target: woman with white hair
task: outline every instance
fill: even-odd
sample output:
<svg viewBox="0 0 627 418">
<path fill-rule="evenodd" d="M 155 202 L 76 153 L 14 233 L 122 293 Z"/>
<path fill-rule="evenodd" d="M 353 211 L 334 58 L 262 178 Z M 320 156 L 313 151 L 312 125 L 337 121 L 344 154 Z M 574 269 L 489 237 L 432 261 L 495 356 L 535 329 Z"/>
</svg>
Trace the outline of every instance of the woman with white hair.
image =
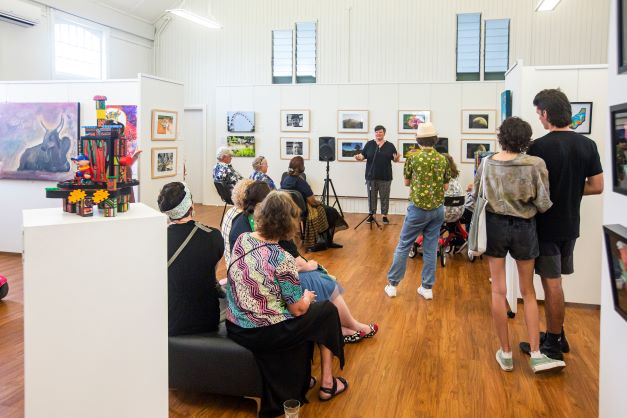
<svg viewBox="0 0 627 418">
<path fill-rule="evenodd" d="M 234 169 L 231 164 L 233 153 L 228 147 L 220 147 L 217 151 L 216 157 L 218 161 L 213 170 L 213 181 L 222 183 L 230 190 L 232 190 L 236 183 L 244 177 Z"/>
<path fill-rule="evenodd" d="M 263 156 L 259 156 L 254 159 L 252 163 L 253 171 L 249 178 L 256 181 L 262 181 L 267 183 L 271 190 L 277 190 L 274 181 L 267 175 L 268 167 L 268 163 L 267 159 Z"/>
</svg>

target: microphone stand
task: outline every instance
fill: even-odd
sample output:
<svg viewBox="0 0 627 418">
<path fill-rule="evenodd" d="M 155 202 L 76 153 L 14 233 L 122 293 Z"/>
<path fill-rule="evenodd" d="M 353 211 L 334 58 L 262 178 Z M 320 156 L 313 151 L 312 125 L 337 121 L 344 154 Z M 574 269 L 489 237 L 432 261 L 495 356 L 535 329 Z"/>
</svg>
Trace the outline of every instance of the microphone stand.
<svg viewBox="0 0 627 418">
<path fill-rule="evenodd" d="M 376 225 L 378 229 L 382 230 L 382 226 L 377 222 L 373 212 L 371 203 L 372 183 L 375 180 L 368 180 L 368 177 L 372 177 L 372 175 L 374 168 L 374 164 L 379 148 L 375 141 L 376 148 L 374 158 L 373 156 L 372 164 L 370 168 L 370 172 L 366 176 L 366 181 L 368 201 L 368 206 L 369 208 L 368 215 L 357 224 L 354 228 L 355 230 L 364 222 L 370 218 L 373 220 L 370 224 L 370 229 L 372 229 L 372 223 Z"/>
</svg>

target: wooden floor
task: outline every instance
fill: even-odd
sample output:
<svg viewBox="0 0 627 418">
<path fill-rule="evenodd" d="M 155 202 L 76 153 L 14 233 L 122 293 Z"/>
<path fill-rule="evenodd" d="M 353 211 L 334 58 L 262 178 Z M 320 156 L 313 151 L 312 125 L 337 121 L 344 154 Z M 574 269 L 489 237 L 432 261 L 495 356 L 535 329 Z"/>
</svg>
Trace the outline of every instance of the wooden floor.
<svg viewBox="0 0 627 418">
<path fill-rule="evenodd" d="M 511 373 L 502 372 L 493 357 L 499 345 L 491 327 L 489 278 L 487 262 L 480 260 L 470 264 L 462 254 L 452 257 L 445 268 L 438 267 L 433 301 L 426 301 L 416 294 L 421 266 L 421 258 L 409 259 L 406 278 L 398 287 L 398 297 L 390 299 L 383 292 L 387 272 L 402 224 L 402 216 L 390 216 L 392 223 L 381 231 L 362 224 L 357 231 L 350 229 L 337 234 L 337 239 L 345 248 L 316 253 L 314 257 L 338 277 L 346 291 L 344 295 L 355 317 L 363 322 L 378 322 L 381 330 L 375 338 L 346 347 L 346 368 L 340 373 L 348 379 L 350 387 L 346 393 L 329 402 L 322 403 L 317 400 L 317 391 L 310 392 L 310 403 L 302 409 L 301 417 L 594 417 L 598 416 L 599 366 L 599 310 L 568 306 L 566 316 L 566 331 L 573 350 L 566 357 L 567 367 L 561 374 L 534 376 L 527 364 L 527 358 L 514 349 L 515 370 Z M 0 418 L 23 417 L 23 319 L 22 264 L 20 255 L 0 253 L 0 273 L 8 277 L 11 288 L 8 297 L 0 303 Z M 176 392 L 171 391 L 169 401 L 171 417 L 255 417 L 256 403 L 251 399 Z M 510 321 L 510 337 L 514 347 L 526 337 L 521 303 L 518 315 Z M 198 207 L 197 219 L 217 227 L 222 208 Z M 352 227 L 364 216 L 347 214 L 347 220 Z M 218 276 L 225 276 L 222 265 Z M 320 366 L 316 357 L 315 370 Z"/>
</svg>

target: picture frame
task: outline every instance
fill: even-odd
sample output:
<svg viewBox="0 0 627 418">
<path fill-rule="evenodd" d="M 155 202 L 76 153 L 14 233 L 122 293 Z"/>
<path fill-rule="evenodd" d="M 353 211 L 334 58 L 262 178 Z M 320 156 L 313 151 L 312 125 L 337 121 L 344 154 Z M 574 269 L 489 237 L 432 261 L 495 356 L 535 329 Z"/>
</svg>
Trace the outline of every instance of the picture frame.
<svg viewBox="0 0 627 418">
<path fill-rule="evenodd" d="M 368 140 L 367 138 L 337 138 L 337 147 L 336 160 L 346 162 L 357 162 L 354 157 L 363 150 Z"/>
<path fill-rule="evenodd" d="M 612 150 L 611 154 L 612 158 L 612 183 L 614 192 L 627 196 L 627 103 L 616 105 L 610 107 L 610 125 Z"/>
<path fill-rule="evenodd" d="M 177 175 L 178 155 L 178 147 L 157 147 L 151 149 L 151 178 L 155 179 L 157 178 L 172 177 Z"/>
<path fill-rule="evenodd" d="M 236 133 L 243 132 L 241 133 L 255 132 L 255 112 L 249 111 L 228 111 L 227 114 L 227 131 L 230 132 Z"/>
<path fill-rule="evenodd" d="M 310 139 L 307 137 L 281 137 L 280 140 L 281 147 L 280 152 L 280 159 L 285 160 L 290 160 L 296 156 L 301 156 L 305 160 L 310 160 Z"/>
<path fill-rule="evenodd" d="M 178 119 L 178 113 L 179 112 L 159 109 L 153 109 L 151 115 L 151 139 L 155 141 L 173 141 L 177 139 Z"/>
<path fill-rule="evenodd" d="M 500 122 L 503 123 L 505 119 L 506 119 L 512 116 L 512 90 L 504 90 L 501 94 L 501 101 L 500 118 Z"/>
<path fill-rule="evenodd" d="M 254 158 L 256 155 L 256 140 L 254 136 L 231 135 L 226 137 L 227 146 L 231 149 L 233 153 L 233 157 L 237 157 Z"/>
<path fill-rule="evenodd" d="M 419 148 L 418 144 L 415 138 L 410 139 L 398 139 L 397 146 L 397 150 L 400 154 L 399 162 L 404 163 L 406 160 L 409 153 Z"/>
<path fill-rule="evenodd" d="M 440 153 L 449 153 L 449 141 L 447 137 L 438 137 L 438 140 L 434 147 L 434 149 Z"/>
<path fill-rule="evenodd" d="M 625 25 L 627 25 L 627 4 L 625 4 L 625 0 L 617 0 L 617 48 L 618 58 L 617 65 L 618 63 L 617 73 L 627 73 L 627 30 Z"/>
<path fill-rule="evenodd" d="M 369 129 L 369 110 L 337 110 L 337 132 L 348 133 L 367 133 Z"/>
<path fill-rule="evenodd" d="M 431 122 L 431 110 L 398 110 L 398 133 L 411 133 L 415 134 L 420 123 Z"/>
<path fill-rule="evenodd" d="M 475 110 L 461 110 L 462 124 L 462 133 L 471 134 L 490 134 L 496 133 L 496 110 L 477 109 Z"/>
<path fill-rule="evenodd" d="M 494 152 L 496 149 L 496 139 L 476 139 L 462 139 L 461 142 L 461 160 L 460 158 L 461 163 L 475 164 L 476 153 L 488 152 Z"/>
<path fill-rule="evenodd" d="M 571 118 L 572 122 L 570 126 L 573 131 L 577 133 L 584 134 L 591 134 L 592 116 L 592 110 L 593 102 L 570 102 L 571 106 L 572 116 Z"/>
<path fill-rule="evenodd" d="M 615 224 L 613 225 L 604 225 L 603 228 L 608 265 L 608 269 L 614 309 L 627 322 L 627 227 L 621 225 Z"/>
<path fill-rule="evenodd" d="M 280 110 L 280 126 L 282 132 L 310 132 L 310 110 Z"/>
</svg>

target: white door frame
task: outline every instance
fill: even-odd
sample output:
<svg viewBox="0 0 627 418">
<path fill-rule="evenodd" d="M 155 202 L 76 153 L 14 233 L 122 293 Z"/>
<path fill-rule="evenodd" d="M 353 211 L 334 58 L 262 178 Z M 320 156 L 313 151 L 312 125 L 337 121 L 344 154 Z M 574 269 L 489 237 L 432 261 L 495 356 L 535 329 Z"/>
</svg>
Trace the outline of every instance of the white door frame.
<svg viewBox="0 0 627 418">
<path fill-rule="evenodd" d="M 208 174 L 209 176 L 207 165 L 207 114 L 206 105 L 190 105 L 188 106 L 184 106 L 184 111 L 189 110 L 194 111 L 198 111 L 198 110 L 202 112 L 202 125 L 203 123 L 202 132 L 202 150 L 202 177 L 201 184 L 202 190 L 201 203 L 204 205 L 206 201 L 207 182 Z"/>
</svg>

